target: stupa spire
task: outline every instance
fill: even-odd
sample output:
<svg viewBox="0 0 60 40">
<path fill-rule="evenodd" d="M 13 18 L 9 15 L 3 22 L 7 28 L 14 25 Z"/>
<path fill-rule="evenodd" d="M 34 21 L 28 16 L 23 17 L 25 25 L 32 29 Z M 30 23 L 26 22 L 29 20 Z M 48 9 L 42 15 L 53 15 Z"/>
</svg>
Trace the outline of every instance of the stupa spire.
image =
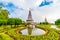
<svg viewBox="0 0 60 40">
<path fill-rule="evenodd" d="M 47 19 L 45 15 L 45 22 L 47 22 Z"/>
<path fill-rule="evenodd" d="M 34 20 L 32 18 L 31 9 L 29 9 L 29 12 L 27 21 L 32 22 Z"/>
<path fill-rule="evenodd" d="M 32 20 L 32 18 L 31 9 L 29 9 L 28 20 Z"/>
</svg>

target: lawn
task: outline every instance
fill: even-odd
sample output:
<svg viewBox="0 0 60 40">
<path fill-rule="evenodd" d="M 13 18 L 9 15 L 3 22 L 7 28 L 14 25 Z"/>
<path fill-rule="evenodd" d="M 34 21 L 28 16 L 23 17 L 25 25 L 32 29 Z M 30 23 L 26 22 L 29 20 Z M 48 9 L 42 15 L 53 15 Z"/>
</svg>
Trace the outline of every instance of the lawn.
<svg viewBox="0 0 60 40">
<path fill-rule="evenodd" d="M 4 26 L 6 27 L 2 26 L 0 28 L 0 40 L 59 40 L 59 34 L 58 34 L 60 31 L 58 31 L 52 28 L 49 27 L 52 25 L 37 25 L 36 27 L 40 28 L 44 30 L 47 30 L 48 31 L 47 34 L 36 36 L 27 35 L 29 36 L 25 35 L 23 35 L 19 33 L 17 33 L 14 31 L 24 26 L 22 25 L 20 26 L 15 28 L 11 28 L 11 26 L 9 24 L 8 26 Z"/>
</svg>

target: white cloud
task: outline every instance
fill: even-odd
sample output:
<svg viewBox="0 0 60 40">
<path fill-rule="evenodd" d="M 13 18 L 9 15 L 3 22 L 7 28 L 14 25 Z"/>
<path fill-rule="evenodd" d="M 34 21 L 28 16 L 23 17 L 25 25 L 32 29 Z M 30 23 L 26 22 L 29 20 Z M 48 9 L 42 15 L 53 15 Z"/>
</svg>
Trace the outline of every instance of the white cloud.
<svg viewBox="0 0 60 40">
<path fill-rule="evenodd" d="M 49 22 L 54 23 L 54 21 L 59 18 L 60 18 L 60 4 L 59 0 L 55 2 L 51 5 L 46 6 L 36 9 L 40 12 L 38 13 L 42 12 L 43 13 L 39 14 L 43 16 L 43 17 L 42 21 L 44 18 L 45 15 L 46 16 Z M 54 1 L 56 0 L 52 0 Z M 55 4 L 56 4 L 56 5 L 55 6 Z M 42 16 L 40 16 L 40 17 L 41 17 Z M 40 19 L 39 18 L 39 20 L 40 20 Z"/>
<path fill-rule="evenodd" d="M 11 2 L 16 5 L 16 6 L 20 8 L 21 7 L 26 9 L 22 11 L 23 10 L 16 9 L 14 13 L 9 16 L 12 17 L 19 17 L 23 19 L 24 20 L 26 20 L 28 15 L 28 9 L 26 8 L 33 8 L 35 10 L 32 10 L 32 14 L 33 18 L 36 22 L 44 21 L 45 15 L 47 17 L 48 21 L 49 22 L 53 22 L 57 19 L 60 18 L 60 0 L 52 0 L 54 2 L 53 4 L 46 6 L 42 7 L 38 7 L 39 3 L 40 5 L 43 0 L 8 0 L 10 1 L 6 0 L 2 0 L 6 2 Z M 49 0 L 50 2 L 51 0 Z M 47 0 L 47 1 L 48 1 L 48 0 Z"/>
<path fill-rule="evenodd" d="M 28 8 L 32 8 L 36 7 L 40 4 L 42 4 L 40 3 L 44 0 L 1 0 L 7 2 L 11 2 L 17 6 L 19 7 Z"/>
</svg>

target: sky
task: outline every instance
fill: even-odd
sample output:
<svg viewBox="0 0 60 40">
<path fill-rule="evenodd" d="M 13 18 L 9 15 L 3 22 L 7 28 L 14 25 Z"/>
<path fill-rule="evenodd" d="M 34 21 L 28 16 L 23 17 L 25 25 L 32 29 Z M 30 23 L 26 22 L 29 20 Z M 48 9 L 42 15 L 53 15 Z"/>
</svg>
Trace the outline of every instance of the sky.
<svg viewBox="0 0 60 40">
<path fill-rule="evenodd" d="M 26 21 L 29 13 L 29 8 L 31 8 L 32 16 L 33 20 L 36 22 L 43 22 L 45 20 L 45 16 L 47 18 L 48 22 L 53 23 L 54 23 L 54 21 L 60 18 L 60 0 L 0 0 L 0 6 L 1 6 L 5 9 L 9 11 L 10 14 L 9 15 L 10 19 L 11 17 L 15 18 L 13 17 L 20 18 L 25 21 L 25 19 Z"/>
</svg>

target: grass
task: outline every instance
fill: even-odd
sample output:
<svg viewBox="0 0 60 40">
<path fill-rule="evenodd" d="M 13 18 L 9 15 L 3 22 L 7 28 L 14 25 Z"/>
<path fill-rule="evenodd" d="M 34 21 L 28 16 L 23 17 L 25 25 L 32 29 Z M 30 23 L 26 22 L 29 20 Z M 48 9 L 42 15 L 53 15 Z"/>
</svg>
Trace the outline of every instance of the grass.
<svg viewBox="0 0 60 40">
<path fill-rule="evenodd" d="M 60 25 L 55 25 L 59 28 L 60 28 Z"/>
<path fill-rule="evenodd" d="M 13 40 L 9 35 L 2 33 L 0 33 L 0 39 L 3 40 Z"/>
<path fill-rule="evenodd" d="M 13 40 L 13 39 L 16 39 L 16 40 L 59 40 L 59 35 L 58 35 L 58 32 L 60 32 L 60 31 L 55 30 L 56 29 L 50 28 L 51 25 L 37 25 L 38 28 L 44 29 L 44 30 L 47 29 L 49 32 L 47 35 L 31 36 L 30 35 L 27 36 L 26 35 L 23 35 L 18 33 L 16 34 L 15 30 L 18 29 L 23 26 L 21 25 L 20 27 L 16 27 L 16 28 L 11 28 L 11 26 L 8 25 L 8 26 L 6 26 L 6 28 L 4 29 L 4 27 L 0 27 L 0 30 L 1 30 L 0 37 L 1 40 Z M 3 29 L 4 29 L 4 30 Z M 2 30 L 3 30 L 3 31 Z M 7 33 L 6 33 L 7 32 Z"/>
</svg>

